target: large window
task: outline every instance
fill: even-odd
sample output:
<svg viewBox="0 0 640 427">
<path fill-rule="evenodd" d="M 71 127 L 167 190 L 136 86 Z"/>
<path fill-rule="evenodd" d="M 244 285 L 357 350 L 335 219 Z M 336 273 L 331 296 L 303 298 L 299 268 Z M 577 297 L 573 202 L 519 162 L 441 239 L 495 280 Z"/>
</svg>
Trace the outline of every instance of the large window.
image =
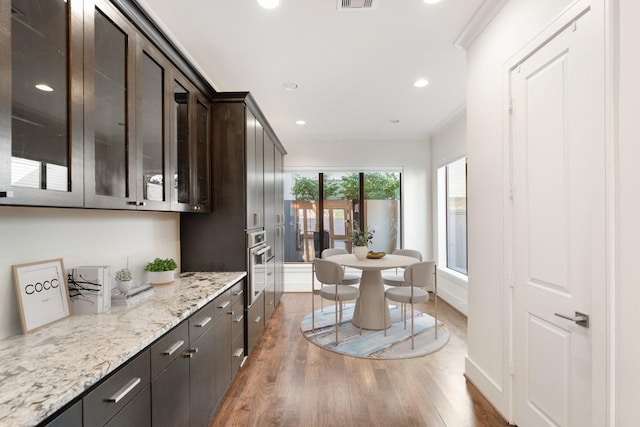
<svg viewBox="0 0 640 427">
<path fill-rule="evenodd" d="M 461 158 L 438 169 L 438 199 L 439 211 L 438 215 L 439 265 L 445 265 L 449 269 L 467 276 L 467 205 L 466 201 L 467 183 L 466 158 Z"/>
<path fill-rule="evenodd" d="M 350 238 L 354 226 L 369 227 L 375 230 L 373 242 L 370 246 L 370 250 L 390 252 L 401 245 L 400 238 L 400 184 L 401 176 L 400 172 L 385 172 L 332 171 L 328 172 L 298 172 L 285 173 L 284 197 L 285 201 L 286 223 L 285 262 L 309 262 L 320 256 L 322 250 L 329 248 L 343 248 L 350 252 L 352 248 Z"/>
</svg>

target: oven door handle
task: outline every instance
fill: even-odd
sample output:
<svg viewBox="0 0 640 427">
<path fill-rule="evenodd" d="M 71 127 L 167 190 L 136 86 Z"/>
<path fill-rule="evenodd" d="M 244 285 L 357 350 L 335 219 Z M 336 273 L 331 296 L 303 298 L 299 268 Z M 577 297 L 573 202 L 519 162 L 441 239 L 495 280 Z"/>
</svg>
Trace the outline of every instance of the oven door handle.
<svg viewBox="0 0 640 427">
<path fill-rule="evenodd" d="M 261 249 L 256 251 L 255 254 L 256 255 L 260 256 L 265 254 L 266 253 L 271 250 L 271 248 L 270 246 L 266 246 L 262 248 Z"/>
</svg>

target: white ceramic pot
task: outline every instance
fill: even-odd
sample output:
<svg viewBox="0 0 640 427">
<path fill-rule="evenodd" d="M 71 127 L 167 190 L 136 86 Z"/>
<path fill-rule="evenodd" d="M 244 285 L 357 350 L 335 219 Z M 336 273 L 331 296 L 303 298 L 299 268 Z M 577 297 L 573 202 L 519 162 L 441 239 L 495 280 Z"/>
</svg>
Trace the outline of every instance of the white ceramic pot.
<svg viewBox="0 0 640 427">
<path fill-rule="evenodd" d="M 126 281 L 117 281 L 117 286 L 119 290 L 123 293 L 127 293 L 132 287 L 133 282 L 132 280 L 128 280 Z"/>
<path fill-rule="evenodd" d="M 368 252 L 368 247 L 366 246 L 353 246 L 353 253 L 356 257 L 358 260 L 362 260 L 366 259 Z"/>
<path fill-rule="evenodd" d="M 170 271 L 154 272 L 149 272 L 149 280 L 152 285 L 161 285 L 168 284 L 174 281 L 174 277 L 175 269 Z"/>
</svg>

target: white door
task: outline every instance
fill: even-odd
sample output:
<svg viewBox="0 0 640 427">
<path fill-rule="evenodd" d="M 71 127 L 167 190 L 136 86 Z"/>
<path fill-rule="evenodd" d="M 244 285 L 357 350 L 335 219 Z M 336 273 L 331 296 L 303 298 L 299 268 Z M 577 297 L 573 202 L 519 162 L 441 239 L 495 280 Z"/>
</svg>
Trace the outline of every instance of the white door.
<svg viewBox="0 0 640 427">
<path fill-rule="evenodd" d="M 605 188 L 604 65 L 602 36 L 595 11 L 588 10 L 549 40 L 521 57 L 527 58 L 511 71 L 511 132 L 513 204 L 513 304 L 514 420 L 519 427 L 542 426 L 582 426 L 603 425 L 600 417 L 604 403 L 599 390 L 606 366 L 592 366 L 605 345 L 603 338 L 593 331 L 603 329 L 605 297 Z M 577 312 L 590 317 L 589 326 L 573 319 Z"/>
</svg>

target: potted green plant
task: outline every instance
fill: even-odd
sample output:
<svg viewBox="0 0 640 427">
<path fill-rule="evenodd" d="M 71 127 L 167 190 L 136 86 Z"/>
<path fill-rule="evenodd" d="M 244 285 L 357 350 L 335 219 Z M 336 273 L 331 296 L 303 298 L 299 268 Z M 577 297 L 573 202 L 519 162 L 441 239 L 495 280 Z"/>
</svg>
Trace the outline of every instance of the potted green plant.
<svg viewBox="0 0 640 427">
<path fill-rule="evenodd" d="M 361 230 L 357 221 L 354 224 L 354 228 L 352 234 L 351 240 L 353 244 L 353 253 L 358 260 L 363 260 L 367 257 L 368 251 L 368 245 L 372 243 L 373 235 L 375 231 L 369 227 L 366 227 L 365 230 Z"/>
<path fill-rule="evenodd" d="M 133 281 L 133 276 L 131 272 L 128 268 L 124 268 L 117 271 L 115 275 L 115 279 L 117 283 L 117 287 L 124 293 L 128 292 L 131 289 Z"/>
<path fill-rule="evenodd" d="M 171 258 L 164 258 L 166 259 L 156 258 L 152 261 L 147 263 L 145 270 L 149 272 L 150 283 L 155 285 L 168 284 L 173 282 L 175 272 L 177 265 L 175 261 Z"/>
</svg>

